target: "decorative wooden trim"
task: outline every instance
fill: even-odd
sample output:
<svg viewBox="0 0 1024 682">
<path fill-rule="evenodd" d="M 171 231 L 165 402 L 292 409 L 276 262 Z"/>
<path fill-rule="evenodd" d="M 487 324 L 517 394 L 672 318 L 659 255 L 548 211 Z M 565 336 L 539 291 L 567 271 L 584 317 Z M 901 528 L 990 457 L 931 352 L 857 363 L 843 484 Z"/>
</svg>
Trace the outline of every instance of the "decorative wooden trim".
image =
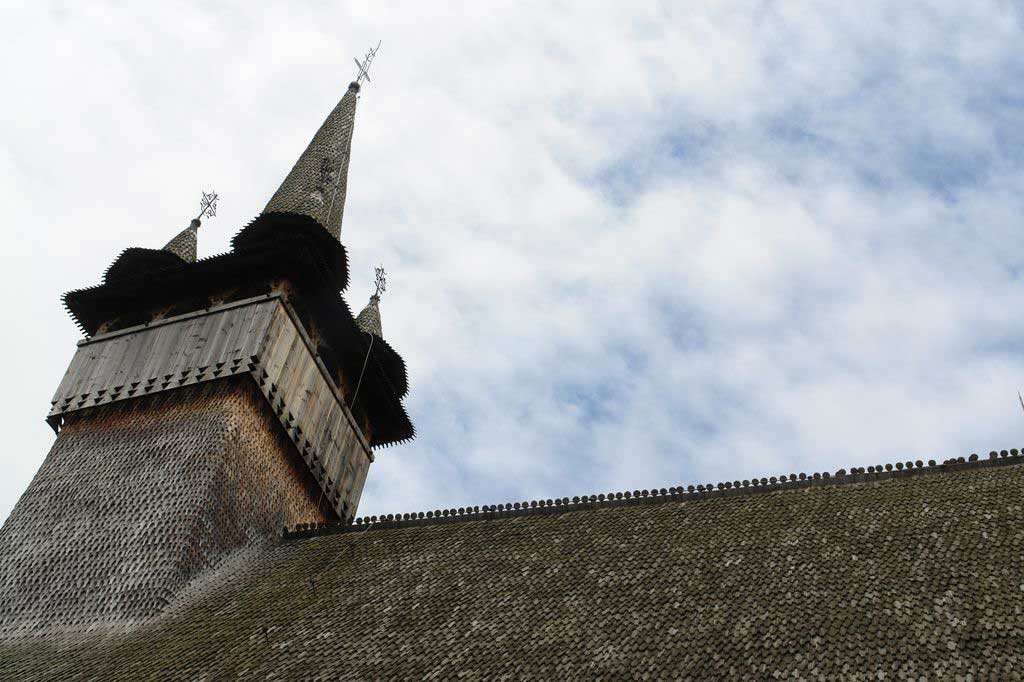
<svg viewBox="0 0 1024 682">
<path fill-rule="evenodd" d="M 354 514 L 373 453 L 295 313 L 279 293 L 234 302 L 87 339 L 80 345 L 51 403 L 47 421 L 57 432 L 65 415 L 80 410 L 217 379 L 248 374 L 254 380 L 339 516 L 347 520 Z"/>
</svg>

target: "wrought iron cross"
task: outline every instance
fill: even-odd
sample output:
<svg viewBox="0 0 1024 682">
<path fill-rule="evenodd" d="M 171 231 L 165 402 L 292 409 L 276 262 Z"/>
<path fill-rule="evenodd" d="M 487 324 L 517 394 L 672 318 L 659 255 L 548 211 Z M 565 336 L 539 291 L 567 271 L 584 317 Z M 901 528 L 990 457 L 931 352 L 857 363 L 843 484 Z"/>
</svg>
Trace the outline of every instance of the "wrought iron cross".
<svg viewBox="0 0 1024 682">
<path fill-rule="evenodd" d="M 358 59 L 354 59 L 358 69 L 358 73 L 356 83 L 359 84 L 365 79 L 368 83 L 370 80 L 368 72 L 372 62 L 381 44 L 379 41 L 377 46 L 369 50 L 365 56 L 363 61 L 361 63 Z"/>
<path fill-rule="evenodd" d="M 386 289 L 386 274 L 384 269 L 381 265 L 375 268 L 375 282 L 376 288 L 374 296 L 379 298 L 379 297 Z"/>
<path fill-rule="evenodd" d="M 197 221 L 205 217 L 211 218 L 216 216 L 217 203 L 219 199 L 218 195 L 214 190 L 207 194 L 204 190 L 202 193 L 201 206 L 200 212 L 196 218 Z"/>
</svg>

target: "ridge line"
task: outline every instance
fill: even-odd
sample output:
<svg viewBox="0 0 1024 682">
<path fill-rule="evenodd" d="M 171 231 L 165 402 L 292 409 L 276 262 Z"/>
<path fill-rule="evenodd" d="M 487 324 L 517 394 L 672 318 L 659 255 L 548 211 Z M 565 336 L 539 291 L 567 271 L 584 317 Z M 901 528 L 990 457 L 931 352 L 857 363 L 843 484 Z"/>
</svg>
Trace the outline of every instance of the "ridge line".
<svg viewBox="0 0 1024 682">
<path fill-rule="evenodd" d="M 739 497 L 788 490 L 817 487 L 830 487 L 938 474 L 955 471 L 1017 465 L 1024 462 L 1024 451 L 1013 450 L 990 451 L 987 459 L 980 459 L 977 454 L 944 460 L 941 465 L 930 459 L 926 465 L 920 460 L 842 469 L 834 473 L 792 474 L 724 482 L 663 488 L 561 498 L 455 508 L 440 510 L 361 517 L 349 522 L 299 524 L 283 530 L 282 541 L 286 541 L 357 532 L 482 521 L 613 507 L 648 505 L 722 497 Z"/>
</svg>

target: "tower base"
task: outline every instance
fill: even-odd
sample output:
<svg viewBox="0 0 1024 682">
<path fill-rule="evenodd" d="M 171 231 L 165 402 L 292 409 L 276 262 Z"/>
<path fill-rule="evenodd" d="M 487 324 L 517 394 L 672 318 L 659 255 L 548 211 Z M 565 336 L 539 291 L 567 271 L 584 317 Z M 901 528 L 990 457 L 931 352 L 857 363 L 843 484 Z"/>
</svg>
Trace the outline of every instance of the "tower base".
<svg viewBox="0 0 1024 682">
<path fill-rule="evenodd" d="M 310 472 L 251 377 L 242 374 L 69 414 L 47 458 L 0 531 L 0 637 L 15 638 L 131 627 L 158 616 L 184 586 L 237 549 L 276 537 L 283 526 L 328 520 L 322 510 L 330 510 Z"/>
</svg>

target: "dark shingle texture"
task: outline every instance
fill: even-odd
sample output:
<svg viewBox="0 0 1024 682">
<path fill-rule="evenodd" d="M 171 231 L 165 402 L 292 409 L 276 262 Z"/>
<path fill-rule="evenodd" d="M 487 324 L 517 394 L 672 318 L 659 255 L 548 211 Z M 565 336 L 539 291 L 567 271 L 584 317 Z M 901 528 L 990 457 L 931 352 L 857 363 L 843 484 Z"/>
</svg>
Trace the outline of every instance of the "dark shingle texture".
<svg viewBox="0 0 1024 682">
<path fill-rule="evenodd" d="M 382 338 L 382 331 L 379 307 L 379 296 L 373 295 L 370 299 L 368 303 L 356 317 L 356 323 L 362 331 L 373 334 L 379 338 Z"/>
<path fill-rule="evenodd" d="M 264 398 L 248 378 L 237 376 L 71 414 L 41 467 L 0 530 L 0 640 L 46 635 L 59 638 L 74 632 L 114 630 L 150 619 L 161 612 L 191 580 L 257 538 L 273 538 L 282 524 L 324 518 L 316 503 L 319 491 Z M 4 672 L 0 651 L 0 680 L 11 679 Z"/>
<path fill-rule="evenodd" d="M 200 219 L 193 219 L 188 227 L 177 235 L 164 246 L 162 250 L 170 252 L 178 256 L 184 261 L 188 263 L 192 263 L 196 262 L 197 256 L 197 231 L 200 226 Z"/>
<path fill-rule="evenodd" d="M 355 83 L 351 83 L 345 94 L 324 122 L 265 208 L 264 213 L 276 212 L 295 213 L 310 216 L 336 238 L 340 237 L 347 186 L 347 179 L 356 106 L 360 87 Z"/>
<path fill-rule="evenodd" d="M 877 481 L 594 509 L 317 536 L 287 541 L 220 573 L 158 623 L 114 639 L 88 640 L 69 648 L 42 643 L 0 646 L 0 678 L 119 679 L 653 679 L 1020 679 L 1024 658 L 1024 466 L 1003 460 L 945 468 L 932 474 Z"/>
</svg>

